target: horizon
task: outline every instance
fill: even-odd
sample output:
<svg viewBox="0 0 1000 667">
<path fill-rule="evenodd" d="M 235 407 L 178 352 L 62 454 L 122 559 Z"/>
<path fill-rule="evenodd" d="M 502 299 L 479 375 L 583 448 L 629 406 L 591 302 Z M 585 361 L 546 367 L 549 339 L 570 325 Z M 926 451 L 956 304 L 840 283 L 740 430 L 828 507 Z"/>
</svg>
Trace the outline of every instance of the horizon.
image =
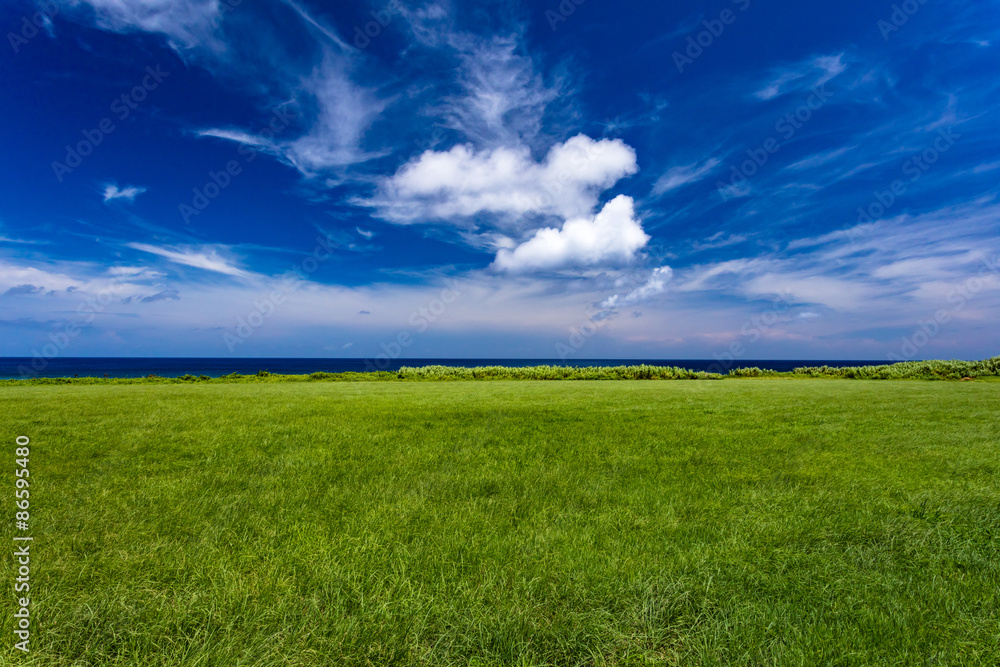
<svg viewBox="0 0 1000 667">
<path fill-rule="evenodd" d="M 0 85 L 10 92 L 0 211 L 0 355 L 46 363 L 69 358 L 342 359 L 648 360 L 805 361 L 984 359 L 997 355 L 995 318 L 1000 309 L 1000 128 L 1000 6 L 963 0 L 949 4 L 862 2 L 769 6 L 749 0 L 685 1 L 666 7 L 618 7 L 590 0 L 499 0 L 467 6 L 445 0 L 363 2 L 196 0 L 153 3 L 136 0 L 13 1 L 0 8 Z"/>
<path fill-rule="evenodd" d="M 768 371 L 787 372 L 802 368 L 833 367 L 890 367 L 878 360 L 844 359 L 739 359 L 731 355 L 704 359 L 607 358 L 597 359 L 435 357 L 405 358 L 382 353 L 372 358 L 276 357 L 63 357 L 49 361 L 35 357 L 0 357 L 0 380 L 27 380 L 38 378 L 103 377 L 179 377 L 193 375 L 221 377 L 231 374 L 256 374 L 263 370 L 273 374 L 298 376 L 321 372 L 354 372 L 397 371 L 403 368 L 454 367 L 474 368 L 493 367 L 521 368 L 540 367 L 612 368 L 646 366 L 684 369 L 695 372 L 702 371 L 726 375 L 739 369 L 756 368 Z M 946 366 L 956 363 L 979 363 L 984 360 L 911 360 L 919 365 Z"/>
</svg>

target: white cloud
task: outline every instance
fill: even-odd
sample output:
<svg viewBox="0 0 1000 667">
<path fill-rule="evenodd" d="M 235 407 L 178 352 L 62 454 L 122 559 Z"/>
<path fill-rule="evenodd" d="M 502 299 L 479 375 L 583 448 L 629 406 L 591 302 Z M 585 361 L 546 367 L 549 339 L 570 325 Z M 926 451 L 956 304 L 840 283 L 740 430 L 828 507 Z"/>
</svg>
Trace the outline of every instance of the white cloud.
<svg viewBox="0 0 1000 667">
<path fill-rule="evenodd" d="M 691 267 L 681 272 L 675 292 L 714 292 L 761 300 L 779 294 L 796 303 L 823 306 L 843 314 L 853 314 L 860 326 L 871 326 L 871 322 L 911 324 L 915 313 L 932 313 L 946 308 L 956 319 L 973 317 L 972 312 L 985 313 L 995 302 L 984 294 L 1000 291 L 1000 273 L 986 261 L 996 262 L 997 232 L 1000 227 L 1000 205 L 991 197 L 914 216 L 906 215 L 789 242 L 782 253 L 778 251 L 765 256 Z M 956 295 L 962 296 L 972 276 L 980 276 L 980 294 L 974 306 L 955 307 Z"/>
<path fill-rule="evenodd" d="M 350 66 L 347 59 L 326 48 L 323 60 L 309 75 L 301 77 L 293 94 L 294 102 L 280 105 L 272 110 L 268 125 L 255 134 L 235 128 L 207 128 L 196 131 L 199 136 L 212 137 L 247 145 L 275 157 L 299 171 L 304 176 L 311 177 L 377 157 L 383 154 L 363 151 L 362 142 L 366 131 L 386 107 L 386 102 L 377 98 L 371 90 L 355 84 L 349 76 Z M 298 126 L 307 128 L 303 134 Z"/>
<path fill-rule="evenodd" d="M 257 45 L 227 39 L 222 29 L 226 14 L 234 9 L 224 0 L 71 0 L 73 7 L 90 7 L 97 27 L 116 32 L 142 31 L 166 36 L 168 44 L 184 58 L 194 57 L 201 65 L 231 81 L 243 77 L 268 101 L 284 100 L 278 107 L 287 112 L 296 107 L 300 115 L 293 128 L 284 123 L 276 130 L 270 128 L 255 135 L 237 128 L 206 128 L 196 134 L 247 144 L 279 158 L 308 177 L 368 160 L 378 155 L 366 153 L 361 146 L 365 132 L 385 108 L 386 102 L 377 98 L 372 89 L 358 84 L 352 79 L 355 68 L 353 50 L 293 0 L 284 0 L 289 13 L 301 20 L 305 28 L 297 39 L 307 39 L 317 55 L 313 65 L 304 72 L 300 62 L 285 62 L 269 53 L 262 56 Z M 285 37 L 276 31 L 266 37 L 277 42 Z M 248 4 L 239 11 L 252 11 Z"/>
<path fill-rule="evenodd" d="M 754 96 L 762 100 L 770 100 L 793 91 L 814 86 L 820 86 L 836 77 L 847 69 L 847 65 L 843 61 L 845 54 L 841 53 L 836 55 L 815 57 L 794 66 L 780 69 L 772 73 L 771 79 L 760 89 L 755 92 Z"/>
<path fill-rule="evenodd" d="M 54 297 L 71 299 L 83 302 L 89 296 L 111 295 L 116 298 L 124 298 L 147 295 L 161 283 L 164 274 L 145 267 L 132 266 L 100 267 L 84 262 L 63 262 L 33 261 L 31 265 L 0 258 L 0 294 L 15 294 L 44 296 L 47 300 Z M 48 317 L 56 310 L 49 301 L 45 301 L 38 312 Z"/>
<path fill-rule="evenodd" d="M 848 146 L 837 149 L 821 152 L 787 166 L 786 169 L 793 170 L 800 170 L 809 169 L 824 165 L 851 151 L 855 150 L 858 146 Z"/>
<path fill-rule="evenodd" d="M 726 185 L 718 190 L 720 195 L 724 201 L 734 198 L 740 198 L 750 196 L 753 192 L 753 188 L 750 186 L 749 181 L 745 181 L 740 183 Z"/>
<path fill-rule="evenodd" d="M 143 243 L 128 243 L 127 246 L 134 249 L 160 256 L 179 264 L 236 277 L 248 277 L 253 275 L 248 272 L 235 266 L 231 262 L 220 255 L 217 249 L 199 250 L 188 248 L 163 248 Z"/>
<path fill-rule="evenodd" d="M 620 308 L 636 305 L 664 292 L 673 275 L 672 267 L 666 266 L 655 268 L 644 283 L 627 293 L 611 295 L 598 306 L 607 311 L 615 311 Z"/>
<path fill-rule="evenodd" d="M 103 194 L 103 199 L 105 203 L 116 199 L 123 199 L 131 203 L 139 195 L 147 191 L 146 187 L 132 186 L 121 188 L 114 184 L 107 184 L 104 189 Z"/>
<path fill-rule="evenodd" d="M 654 195 L 659 195 L 685 185 L 699 180 L 714 169 L 721 161 L 715 158 L 710 158 L 702 162 L 674 167 L 665 172 L 655 183 L 652 191 Z"/>
<path fill-rule="evenodd" d="M 518 219 L 526 214 L 556 215 L 565 218 L 591 214 L 601 193 L 622 178 L 637 171 L 635 151 L 620 140 L 594 140 L 581 134 L 551 148 L 543 162 L 534 162 L 527 148 L 499 148 L 477 152 L 469 145 L 459 145 L 446 152 L 427 151 L 398 170 L 396 174 L 383 182 L 381 194 L 371 201 L 386 219 L 400 223 L 422 222 L 430 219 L 445 220 L 466 219 L 480 213 L 502 214 Z"/>
<path fill-rule="evenodd" d="M 702 242 L 695 242 L 691 245 L 695 251 L 702 251 L 721 248 L 742 243 L 749 239 L 745 234 L 731 234 L 726 236 L 724 232 L 719 231 Z"/>
<path fill-rule="evenodd" d="M 561 81 L 549 87 L 536 71 L 532 59 L 518 53 L 518 39 L 513 36 L 495 36 L 488 41 L 466 35 L 448 34 L 446 40 L 459 57 L 458 78 L 463 94 L 447 96 L 439 110 L 448 126 L 461 132 L 479 144 L 489 146 L 518 144 L 532 139 L 540 130 L 543 117 L 549 104 L 561 94 Z"/>
<path fill-rule="evenodd" d="M 83 283 L 64 272 L 58 270 L 40 269 L 33 266 L 23 266 L 2 260 L 0 260 L 0 293 L 5 293 L 12 289 L 27 285 L 35 286 L 47 290 L 65 290 L 69 288 L 79 288 Z"/>
<path fill-rule="evenodd" d="M 172 48 L 181 51 L 197 48 L 207 48 L 212 51 L 220 52 L 225 49 L 217 34 L 222 12 L 219 0 L 70 0 L 71 8 L 88 7 L 93 10 L 93 20 L 100 28 L 116 32 L 142 31 L 164 35 Z"/>
<path fill-rule="evenodd" d="M 280 156 L 280 150 L 273 140 L 259 134 L 255 135 L 240 130 L 217 128 L 209 128 L 196 131 L 197 136 L 206 137 L 211 137 L 248 145 L 259 151 L 278 156 Z"/>
<path fill-rule="evenodd" d="M 292 8 L 300 17 L 304 21 L 310 26 L 344 51 L 350 51 L 351 47 L 346 44 L 335 32 L 311 15 L 304 6 L 294 0 L 283 0 L 285 4 Z"/>
<path fill-rule="evenodd" d="M 874 223 L 860 224 L 847 229 L 836 230 L 816 237 L 812 237 L 796 239 L 788 243 L 787 249 L 790 250 L 821 245 L 834 241 L 846 239 L 855 239 L 872 233 L 880 224 L 876 222 Z"/>
<path fill-rule="evenodd" d="M 385 108 L 386 103 L 376 98 L 372 91 L 351 81 L 347 60 L 328 50 L 322 62 L 302 83 L 302 93 L 314 109 L 309 130 L 302 136 L 287 142 L 278 142 L 288 160 L 304 175 L 311 176 L 323 171 L 364 161 L 377 156 L 362 151 L 361 144 L 366 130 Z"/>
<path fill-rule="evenodd" d="M 727 283 L 731 282 L 732 277 L 747 272 L 753 271 L 768 264 L 767 260 L 755 259 L 734 259 L 706 266 L 695 266 L 685 271 L 680 284 L 675 289 L 681 291 L 699 291 L 713 289 L 720 281 Z"/>
<path fill-rule="evenodd" d="M 869 306 L 874 297 L 885 296 L 885 291 L 877 288 L 863 280 L 858 280 L 852 277 L 842 278 L 819 275 L 809 275 L 815 272 L 807 269 L 800 271 L 789 271 L 785 273 L 766 273 L 746 281 L 742 286 L 743 293 L 751 297 L 769 297 L 780 295 L 800 303 L 819 304 L 840 311 L 862 310 Z"/>
<path fill-rule="evenodd" d="M 560 229 L 546 228 L 539 230 L 528 240 L 512 250 L 500 249 L 493 264 L 496 269 L 511 273 L 517 273 L 535 270 L 556 270 L 566 268 L 589 267 L 631 263 L 635 258 L 637 251 L 644 247 L 650 238 L 643 230 L 641 224 L 635 219 L 633 199 L 621 194 L 605 205 L 601 212 L 592 218 L 575 218 L 567 220 Z"/>
</svg>

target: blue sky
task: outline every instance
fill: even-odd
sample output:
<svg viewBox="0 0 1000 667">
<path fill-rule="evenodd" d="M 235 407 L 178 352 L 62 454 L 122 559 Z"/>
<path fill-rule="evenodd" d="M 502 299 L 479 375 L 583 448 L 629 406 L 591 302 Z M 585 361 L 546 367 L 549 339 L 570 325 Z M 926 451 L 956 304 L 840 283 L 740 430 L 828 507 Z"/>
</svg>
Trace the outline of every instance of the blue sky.
<svg viewBox="0 0 1000 667">
<path fill-rule="evenodd" d="M 1000 308 L 1000 5 L 980 2 L 764 2 L 760 0 L 618 4 L 597 0 L 506 2 L 239 0 L 7 1 L 0 10 L 0 87 L 5 92 L 0 177 L 0 356 L 154 356 L 447 357 L 809 359 L 976 358 L 997 355 L 996 318 Z"/>
</svg>

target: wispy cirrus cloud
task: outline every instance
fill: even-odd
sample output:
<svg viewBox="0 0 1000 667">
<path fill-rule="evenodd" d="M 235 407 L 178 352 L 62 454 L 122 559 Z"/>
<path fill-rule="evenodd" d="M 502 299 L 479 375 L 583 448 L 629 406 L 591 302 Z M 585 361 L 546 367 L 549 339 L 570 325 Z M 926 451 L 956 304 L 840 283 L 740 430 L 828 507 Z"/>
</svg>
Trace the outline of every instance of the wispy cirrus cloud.
<svg viewBox="0 0 1000 667">
<path fill-rule="evenodd" d="M 156 246 L 145 243 L 127 243 L 127 247 L 164 258 L 171 262 L 207 271 L 240 278 L 252 277 L 252 273 L 240 268 L 231 260 L 223 256 L 219 248 L 165 247 Z"/>
<path fill-rule="evenodd" d="M 766 298 L 781 295 L 800 305 L 817 305 L 842 313 L 862 313 L 885 320 L 924 308 L 924 312 L 948 307 L 948 295 L 982 267 L 982 263 L 1000 251 L 997 235 L 1000 230 L 1000 207 L 992 197 L 916 215 L 902 215 L 879 222 L 794 240 L 787 244 L 787 252 L 778 251 L 758 256 L 688 267 L 678 275 L 676 290 L 683 292 L 713 292 L 755 298 Z M 1000 290 L 1000 271 L 985 286 L 994 291 Z M 984 298 L 981 307 L 988 307 L 995 299 Z"/>
<path fill-rule="evenodd" d="M 115 183 L 110 183 L 105 185 L 103 192 L 103 201 L 106 203 L 115 200 L 123 200 L 130 203 L 134 201 L 137 196 L 147 191 L 147 188 L 139 186 L 127 186 L 120 189 Z"/>
<path fill-rule="evenodd" d="M 98 27 L 115 32 L 146 32 L 164 35 L 173 50 L 181 52 L 197 49 L 206 49 L 218 53 L 225 51 L 225 45 L 218 31 L 225 9 L 232 9 L 218 0 L 69 0 L 69 6 L 83 19 L 90 18 Z"/>
<path fill-rule="evenodd" d="M 856 146 L 847 146 L 839 148 L 833 149 L 820 152 L 791 164 L 785 168 L 792 170 L 804 170 L 811 169 L 828 164 L 853 151 L 859 147 Z"/>
<path fill-rule="evenodd" d="M 713 157 L 702 161 L 680 166 L 673 167 L 657 179 L 652 190 L 652 195 L 660 195 L 685 185 L 699 181 L 720 164 L 720 160 Z"/>
<path fill-rule="evenodd" d="M 672 268 L 668 266 L 662 266 L 653 270 L 642 283 L 628 292 L 615 294 L 602 301 L 598 306 L 605 311 L 616 311 L 620 308 L 635 306 L 665 292 L 673 274 Z"/>
<path fill-rule="evenodd" d="M 458 77 L 461 93 L 447 96 L 438 110 L 447 125 L 482 146 L 512 146 L 531 141 L 541 130 L 543 118 L 549 105 L 563 93 L 566 83 L 560 78 L 549 86 L 537 71 L 531 58 L 518 52 L 518 39 L 514 36 L 495 36 L 486 41 L 466 34 L 450 34 L 447 42 L 456 52 L 459 60 Z"/>
<path fill-rule="evenodd" d="M 816 86 L 821 86 L 846 71 L 848 64 L 844 62 L 845 52 L 834 55 L 814 57 L 792 66 L 780 68 L 773 72 L 769 81 L 762 87 L 754 92 L 754 96 L 761 100 L 770 100 L 794 91 L 806 89 Z"/>
<path fill-rule="evenodd" d="M 365 133 L 388 104 L 377 96 L 375 89 L 356 81 L 356 55 L 333 30 L 312 15 L 302 3 L 286 0 L 275 11 L 284 11 L 301 21 L 304 27 L 295 45 L 287 44 L 288 35 L 262 24 L 272 42 L 283 46 L 263 55 L 254 43 L 230 37 L 225 28 L 230 12 L 253 10 L 224 0 L 72 0 L 78 11 L 72 14 L 80 20 L 90 20 L 100 28 L 117 32 L 145 32 L 162 35 L 176 53 L 223 77 L 227 84 L 236 88 L 250 85 L 260 93 L 264 114 L 279 108 L 295 118 L 294 128 L 288 121 L 277 131 L 252 132 L 236 127 L 212 127 L 196 129 L 194 134 L 251 145 L 283 161 L 310 178 L 366 161 L 381 154 L 366 151 L 362 145 Z M 281 57 L 295 47 L 313 58 Z M 283 100 L 276 108 L 273 100 Z"/>
</svg>

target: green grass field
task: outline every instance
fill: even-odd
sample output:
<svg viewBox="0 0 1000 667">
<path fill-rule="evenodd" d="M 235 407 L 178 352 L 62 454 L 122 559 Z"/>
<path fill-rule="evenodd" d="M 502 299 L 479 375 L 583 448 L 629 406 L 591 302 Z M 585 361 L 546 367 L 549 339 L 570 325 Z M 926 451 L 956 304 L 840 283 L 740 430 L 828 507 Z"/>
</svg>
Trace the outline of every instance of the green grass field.
<svg viewBox="0 0 1000 667">
<path fill-rule="evenodd" d="M 998 665 L 1000 660 L 1000 383 L 753 379 L 718 382 L 521 382 L 176 384 L 4 387 L 0 392 L 6 520 L 0 534 L 13 545 L 15 435 L 30 436 L 32 652 L 14 651 L 14 560 L 3 558 L 7 605 L 0 662 L 33 665 L 246 665 Z"/>
</svg>

